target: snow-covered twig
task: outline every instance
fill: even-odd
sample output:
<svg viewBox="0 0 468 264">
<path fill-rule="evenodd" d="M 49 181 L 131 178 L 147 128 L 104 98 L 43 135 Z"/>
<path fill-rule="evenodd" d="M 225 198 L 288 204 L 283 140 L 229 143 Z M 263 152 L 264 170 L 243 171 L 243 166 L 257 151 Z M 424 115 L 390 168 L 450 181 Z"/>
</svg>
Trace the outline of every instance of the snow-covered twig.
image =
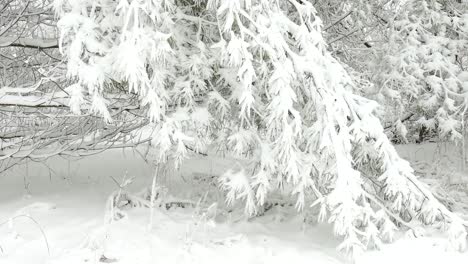
<svg viewBox="0 0 468 264">
<path fill-rule="evenodd" d="M 40 231 L 45 243 L 47 250 L 48 255 L 50 256 L 50 248 L 48 240 L 46 235 L 45 232 L 41 226 L 35 219 L 30 216 L 25 214 L 20 214 L 22 215 L 18 215 L 14 216 L 7 220 L 3 222 L 0 222 L 0 226 L 7 224 L 16 219 L 21 218 L 26 218 L 30 220 L 37 226 Z"/>
</svg>

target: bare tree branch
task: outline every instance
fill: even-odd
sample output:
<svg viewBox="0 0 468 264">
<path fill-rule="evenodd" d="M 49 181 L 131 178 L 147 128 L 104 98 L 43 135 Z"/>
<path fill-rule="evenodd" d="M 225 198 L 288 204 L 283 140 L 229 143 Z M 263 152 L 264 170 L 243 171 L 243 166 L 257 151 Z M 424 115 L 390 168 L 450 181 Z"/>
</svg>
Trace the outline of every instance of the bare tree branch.
<svg viewBox="0 0 468 264">
<path fill-rule="evenodd" d="M 0 37 L 2 36 L 12 27 L 19 21 L 24 13 L 28 7 L 30 3 L 30 0 L 28 0 L 22 10 L 17 14 L 16 18 L 11 21 L 10 22 L 9 24 L 5 26 L 1 31 L 0 29 Z"/>
<path fill-rule="evenodd" d="M 41 49 L 39 50 L 48 49 L 56 49 L 59 47 L 58 44 L 58 40 L 56 39 L 44 39 L 24 38 L 2 37 L 0 37 L 0 48 L 11 47 L 18 47 L 36 49 Z"/>
</svg>

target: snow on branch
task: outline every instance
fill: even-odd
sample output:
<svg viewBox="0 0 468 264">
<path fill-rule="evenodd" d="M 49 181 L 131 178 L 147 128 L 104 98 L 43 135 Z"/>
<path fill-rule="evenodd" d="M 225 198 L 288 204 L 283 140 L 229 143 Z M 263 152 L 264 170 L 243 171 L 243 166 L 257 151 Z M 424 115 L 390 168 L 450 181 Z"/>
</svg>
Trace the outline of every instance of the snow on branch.
<svg viewBox="0 0 468 264">
<path fill-rule="evenodd" d="M 56 39 L 50 39 L 28 38 L 24 38 L 4 37 L 0 37 L 0 48 L 13 47 L 19 47 L 35 49 L 56 49 L 59 47 L 58 44 L 58 40 Z"/>
<path fill-rule="evenodd" d="M 408 163 L 399 157 L 375 114 L 377 104 L 353 93 L 356 85 L 344 66 L 330 54 L 322 32 L 323 25 L 319 14 L 310 1 L 223 0 L 197 1 L 196 6 L 186 2 L 154 1 L 116 1 L 97 7 L 88 1 L 59 0 L 56 7 L 59 20 L 61 50 L 68 60 L 67 76 L 76 82 L 73 87 L 74 105 L 79 112 L 81 104 L 89 104 L 94 113 L 109 119 L 110 104 L 106 95 L 111 89 L 136 95 L 154 129 L 152 145 L 158 153 L 158 162 L 174 161 L 178 166 L 188 154 L 187 145 L 199 152 L 213 145 L 236 155 L 249 158 L 255 166 L 226 173 L 219 181 L 229 201 L 244 200 L 247 214 L 255 215 L 273 193 L 280 190 L 296 200 L 296 209 L 305 211 L 312 205 L 320 205 L 319 218 L 334 224 L 334 233 L 344 239 L 339 248 L 348 253 L 356 254 L 365 249 L 377 247 L 392 235 L 399 221 L 409 215 L 418 217 L 421 223 L 448 227 L 450 238 L 457 250 L 464 247 L 463 239 L 466 235 L 465 224 L 457 215 L 449 211 L 427 191 L 417 179 Z M 91 97 L 88 103 L 80 99 L 85 93 Z M 358 32 L 351 30 L 348 35 Z"/>
</svg>

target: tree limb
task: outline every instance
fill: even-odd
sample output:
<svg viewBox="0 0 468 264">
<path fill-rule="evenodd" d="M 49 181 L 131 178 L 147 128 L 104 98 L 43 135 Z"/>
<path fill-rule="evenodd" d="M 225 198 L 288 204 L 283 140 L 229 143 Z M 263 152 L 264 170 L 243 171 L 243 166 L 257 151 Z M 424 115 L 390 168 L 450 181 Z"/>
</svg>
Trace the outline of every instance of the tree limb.
<svg viewBox="0 0 468 264">
<path fill-rule="evenodd" d="M 13 47 L 19 47 L 37 49 L 55 49 L 59 47 L 57 39 L 45 39 L 23 38 L 1 37 L 0 38 L 0 48 Z"/>
</svg>

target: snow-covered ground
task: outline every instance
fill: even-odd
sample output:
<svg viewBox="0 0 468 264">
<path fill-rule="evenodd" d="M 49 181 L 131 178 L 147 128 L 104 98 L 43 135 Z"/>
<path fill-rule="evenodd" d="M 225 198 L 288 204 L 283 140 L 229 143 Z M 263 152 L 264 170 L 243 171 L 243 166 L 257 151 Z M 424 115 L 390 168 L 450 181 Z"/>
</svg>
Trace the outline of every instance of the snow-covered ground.
<svg viewBox="0 0 468 264">
<path fill-rule="evenodd" d="M 247 220 L 236 212 L 216 211 L 217 206 L 209 189 L 194 184 L 190 179 L 202 175 L 216 175 L 225 169 L 236 165 L 232 160 L 199 158 L 188 161 L 172 179 L 159 179 L 167 184 L 173 197 L 180 199 L 192 199 L 195 203 L 202 197 L 208 197 L 194 207 L 189 206 L 166 209 L 156 208 L 153 213 L 146 207 L 123 210 L 123 218 L 109 222 L 108 196 L 120 189 L 111 177 L 120 182 L 125 174 L 127 179 L 135 177 L 131 184 L 125 187 L 131 194 L 151 185 L 154 170 L 130 151 L 113 151 L 71 162 L 60 158 L 52 160 L 46 166 L 34 164 L 17 168 L 0 177 L 0 264 L 36 264 L 115 263 L 119 264 L 168 263 L 198 263 L 202 264 L 219 263 L 347 263 L 346 259 L 335 251 L 340 239 L 333 236 L 331 226 L 327 224 L 303 224 L 303 217 L 293 215 L 293 208 L 274 207 L 259 218 Z M 379 251 L 371 251 L 358 258 L 357 263 L 468 263 L 468 253 L 458 253 L 447 250 L 447 242 L 439 235 L 429 235 L 417 237 L 401 233 L 395 243 L 386 245 Z M 435 146 L 427 146 L 420 151 L 416 145 L 400 148 L 400 153 L 413 161 L 418 169 L 428 174 L 435 169 L 432 159 Z M 452 160 L 449 154 L 446 160 Z M 464 174 L 457 174 L 461 179 Z"/>
</svg>

